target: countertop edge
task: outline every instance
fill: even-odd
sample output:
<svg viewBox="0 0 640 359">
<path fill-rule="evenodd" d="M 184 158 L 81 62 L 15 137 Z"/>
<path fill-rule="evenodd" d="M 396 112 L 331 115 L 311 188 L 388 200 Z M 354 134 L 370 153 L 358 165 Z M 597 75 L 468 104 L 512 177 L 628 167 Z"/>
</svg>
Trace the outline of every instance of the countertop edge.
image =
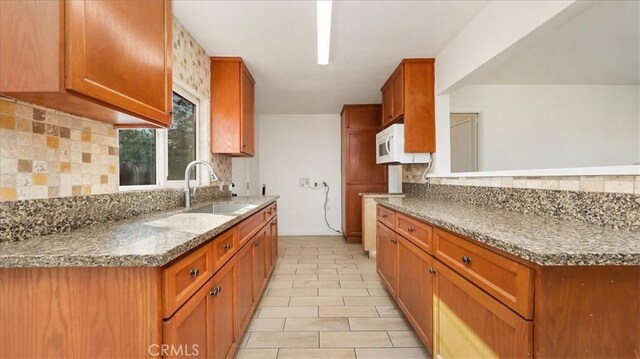
<svg viewBox="0 0 640 359">
<path fill-rule="evenodd" d="M 509 243 L 482 233 L 470 230 L 450 222 L 428 216 L 421 213 L 412 211 L 405 208 L 388 202 L 380 201 L 376 201 L 377 204 L 403 214 L 428 222 L 433 225 L 452 232 L 475 242 L 486 245 L 494 249 L 502 251 L 508 254 L 540 266 L 636 266 L 640 265 L 640 253 L 619 255 L 608 253 L 596 254 L 598 253 L 578 254 L 573 253 L 553 254 L 545 254 L 537 253 L 512 243 Z"/>
<path fill-rule="evenodd" d="M 124 268 L 139 267 L 162 267 L 168 264 L 206 242 L 213 240 L 216 236 L 233 227 L 278 200 L 279 196 L 268 196 L 269 199 L 252 209 L 222 224 L 203 233 L 193 235 L 193 238 L 161 254 L 138 255 L 132 254 L 114 255 L 80 255 L 44 256 L 30 255 L 7 257 L 0 258 L 0 269 L 23 268 L 77 268 L 110 267 Z M 174 209 L 166 212 L 170 213 L 177 211 Z M 37 264 L 33 263 L 37 258 Z"/>
</svg>

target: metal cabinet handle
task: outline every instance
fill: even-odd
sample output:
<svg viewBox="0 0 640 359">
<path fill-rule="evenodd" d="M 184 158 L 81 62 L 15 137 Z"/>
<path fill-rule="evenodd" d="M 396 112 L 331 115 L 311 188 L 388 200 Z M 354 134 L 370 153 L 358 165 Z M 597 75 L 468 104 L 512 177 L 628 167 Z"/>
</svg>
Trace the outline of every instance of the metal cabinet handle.
<svg viewBox="0 0 640 359">
<path fill-rule="evenodd" d="M 434 275 L 438 272 L 433 268 L 429 268 L 428 270 L 429 274 Z"/>
<path fill-rule="evenodd" d="M 212 296 L 214 297 L 218 295 L 219 293 L 219 288 L 217 287 L 213 288 L 209 293 L 211 297 Z"/>
<path fill-rule="evenodd" d="M 192 277 L 194 277 L 194 278 L 199 276 L 200 275 L 200 271 L 199 268 L 193 268 L 195 269 L 191 269 L 190 272 L 189 272 Z"/>
<path fill-rule="evenodd" d="M 383 214 L 382 217 L 382 218 L 387 219 L 388 217 L 388 215 L 387 214 Z"/>
<path fill-rule="evenodd" d="M 413 233 L 415 229 L 413 227 L 409 226 L 407 229 L 409 233 Z"/>
<path fill-rule="evenodd" d="M 463 256 L 461 259 L 463 264 L 468 265 L 472 264 L 471 263 L 471 258 L 467 256 Z"/>
<path fill-rule="evenodd" d="M 254 246 L 256 246 L 260 245 L 260 241 L 256 241 L 254 244 Z"/>
<path fill-rule="evenodd" d="M 220 294 L 222 290 L 222 287 L 220 286 L 216 287 L 218 288 L 218 294 Z"/>
</svg>

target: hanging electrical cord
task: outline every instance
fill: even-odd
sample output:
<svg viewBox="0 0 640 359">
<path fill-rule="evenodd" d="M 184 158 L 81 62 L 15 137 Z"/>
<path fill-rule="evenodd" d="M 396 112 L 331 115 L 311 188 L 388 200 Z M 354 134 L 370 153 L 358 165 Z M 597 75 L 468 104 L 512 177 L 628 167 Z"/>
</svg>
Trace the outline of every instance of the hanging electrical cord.
<svg viewBox="0 0 640 359">
<path fill-rule="evenodd" d="M 342 234 L 342 232 L 333 228 L 330 224 L 327 217 L 327 209 L 329 197 L 328 197 L 330 189 L 329 185 L 324 181 L 322 181 L 323 187 L 324 185 L 325 191 L 324 214 L 325 224 L 326 222 L 327 227 L 337 233 Z"/>
</svg>

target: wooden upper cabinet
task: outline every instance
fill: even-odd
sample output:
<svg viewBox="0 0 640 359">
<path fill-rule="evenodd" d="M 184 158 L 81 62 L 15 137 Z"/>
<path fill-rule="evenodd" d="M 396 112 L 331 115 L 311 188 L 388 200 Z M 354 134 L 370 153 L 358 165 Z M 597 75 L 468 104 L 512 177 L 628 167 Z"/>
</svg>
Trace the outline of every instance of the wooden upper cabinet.
<svg viewBox="0 0 640 359">
<path fill-rule="evenodd" d="M 28 102 L 124 127 L 167 127 L 171 126 L 172 92 L 172 14 L 170 0 L 146 1 L 77 0 L 57 1 L 0 1 L 0 94 Z"/>
<path fill-rule="evenodd" d="M 394 123 L 405 123 L 405 151 L 412 153 L 436 152 L 435 133 L 435 118 L 434 59 L 404 59 L 381 88 L 383 107 L 382 125 L 385 127 Z"/>
<path fill-rule="evenodd" d="M 255 81 L 241 58 L 237 57 L 211 57 L 211 144 L 212 152 L 234 156 L 254 157 L 255 152 Z"/>
</svg>

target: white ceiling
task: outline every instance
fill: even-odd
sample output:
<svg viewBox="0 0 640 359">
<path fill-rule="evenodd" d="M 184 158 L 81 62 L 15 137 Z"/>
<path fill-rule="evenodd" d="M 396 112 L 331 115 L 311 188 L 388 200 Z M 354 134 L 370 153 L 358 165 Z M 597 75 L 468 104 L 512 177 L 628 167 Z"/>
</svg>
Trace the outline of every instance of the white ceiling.
<svg viewBox="0 0 640 359">
<path fill-rule="evenodd" d="M 586 1 L 576 3 L 507 50 L 482 66 L 462 82 L 466 84 L 559 84 L 582 85 L 640 85 L 640 1 Z"/>
<path fill-rule="evenodd" d="M 317 65 L 316 38 L 315 1 L 208 1 L 178 0 L 173 2 L 175 16 L 203 47 L 208 54 L 214 56 L 242 56 L 256 80 L 257 112 L 263 114 L 305 114 L 338 113 L 344 103 L 379 103 L 381 86 L 403 57 L 435 57 L 488 2 L 480 1 L 334 1 L 333 6 L 330 61 L 328 66 Z"/>
</svg>

